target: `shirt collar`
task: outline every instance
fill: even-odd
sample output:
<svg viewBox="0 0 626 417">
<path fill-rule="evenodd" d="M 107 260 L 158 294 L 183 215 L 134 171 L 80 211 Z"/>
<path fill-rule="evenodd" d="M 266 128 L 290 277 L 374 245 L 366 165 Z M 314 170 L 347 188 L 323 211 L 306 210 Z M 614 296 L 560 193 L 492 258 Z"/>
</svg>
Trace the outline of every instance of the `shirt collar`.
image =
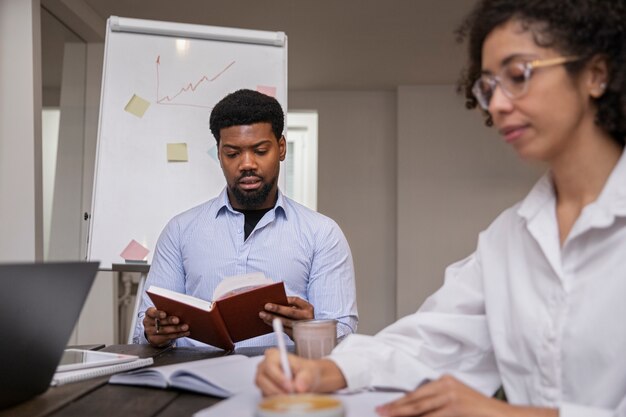
<svg viewBox="0 0 626 417">
<path fill-rule="evenodd" d="M 622 152 L 620 159 L 609 176 L 597 200 L 589 205 L 593 205 L 610 217 L 617 216 L 626 216 L 626 152 Z M 556 197 L 550 172 L 548 172 L 536 183 L 530 192 L 522 202 L 517 212 L 518 215 L 528 220 L 535 216 L 547 202 L 555 202 Z"/>
<path fill-rule="evenodd" d="M 555 199 L 555 194 L 550 174 L 546 172 L 536 183 L 521 204 L 517 212 L 519 216 L 528 220 L 535 216 L 545 204 Z"/>
<path fill-rule="evenodd" d="M 626 152 L 622 152 L 622 154 L 616 165 L 610 175 L 603 189 L 595 203 L 598 208 L 607 214 L 611 214 L 617 216 L 626 216 Z"/>
<path fill-rule="evenodd" d="M 217 198 L 218 203 L 216 207 L 215 216 L 216 217 L 223 213 L 227 210 L 233 213 L 239 213 L 233 209 L 233 208 L 228 197 L 227 187 L 224 187 L 222 191 Z M 277 200 L 275 205 L 272 210 L 275 211 L 275 215 L 281 211 L 286 218 L 286 212 L 285 207 L 286 203 L 285 198 L 279 188 L 277 194 Z"/>
</svg>

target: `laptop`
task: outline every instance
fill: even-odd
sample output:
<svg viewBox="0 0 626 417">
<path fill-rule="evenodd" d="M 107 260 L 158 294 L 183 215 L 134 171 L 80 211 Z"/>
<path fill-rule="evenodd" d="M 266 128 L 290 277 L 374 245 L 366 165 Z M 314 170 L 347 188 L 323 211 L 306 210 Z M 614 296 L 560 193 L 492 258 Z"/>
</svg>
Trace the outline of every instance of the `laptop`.
<svg viewBox="0 0 626 417">
<path fill-rule="evenodd" d="M 0 409 L 25 401 L 47 390 L 88 295 L 98 269 L 99 262 L 65 262 L 59 263 L 0 264 L 0 333 L 2 337 L 2 344 L 0 348 Z"/>
</svg>

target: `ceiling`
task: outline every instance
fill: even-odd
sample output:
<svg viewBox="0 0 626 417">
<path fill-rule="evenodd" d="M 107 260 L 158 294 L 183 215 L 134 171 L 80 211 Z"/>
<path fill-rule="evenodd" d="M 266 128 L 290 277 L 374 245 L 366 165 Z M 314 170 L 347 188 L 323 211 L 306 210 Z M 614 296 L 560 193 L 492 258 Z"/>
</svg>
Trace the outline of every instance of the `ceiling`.
<svg viewBox="0 0 626 417">
<path fill-rule="evenodd" d="M 394 90 L 398 85 L 445 84 L 454 83 L 460 72 L 464 56 L 464 48 L 455 42 L 454 30 L 476 0 L 202 0 L 42 0 L 43 8 L 59 19 L 80 38 L 91 41 L 103 41 L 106 20 L 110 15 L 168 21 L 286 32 L 289 44 L 289 89 L 293 91 L 302 90 Z M 46 29 L 45 25 L 42 29 L 45 43 Z M 50 45 L 50 55 L 56 49 Z"/>
</svg>

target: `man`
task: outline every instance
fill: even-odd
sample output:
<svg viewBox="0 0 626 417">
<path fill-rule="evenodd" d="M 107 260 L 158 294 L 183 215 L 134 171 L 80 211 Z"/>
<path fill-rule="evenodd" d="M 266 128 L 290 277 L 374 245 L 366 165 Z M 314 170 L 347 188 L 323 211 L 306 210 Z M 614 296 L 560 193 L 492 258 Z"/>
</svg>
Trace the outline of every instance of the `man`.
<svg viewBox="0 0 626 417">
<path fill-rule="evenodd" d="M 146 286 L 155 285 L 210 301 L 214 288 L 225 277 L 253 272 L 262 272 L 271 279 L 284 281 L 289 302 L 287 306 L 267 304 L 259 316 L 269 325 L 275 316 L 281 318 L 286 332 L 291 337 L 292 321 L 319 318 L 338 319 L 338 337 L 353 333 L 358 322 L 352 257 L 346 239 L 337 224 L 329 218 L 304 207 L 283 195 L 278 188 L 279 164 L 286 156 L 286 141 L 283 135 L 284 117 L 280 104 L 273 98 L 251 90 L 239 90 L 227 96 L 214 107 L 210 117 L 210 128 L 217 142 L 218 156 L 227 184 L 219 196 L 172 218 L 159 238 Z M 134 342 L 163 346 L 179 338 L 177 345 L 197 345 L 201 343 L 186 338 L 190 333 L 189 327 L 179 319 L 153 307 L 149 298 L 144 292 L 140 309 L 143 320 L 138 320 L 134 336 Z M 275 345 L 275 336 L 270 334 L 238 343 L 236 347 Z"/>
</svg>

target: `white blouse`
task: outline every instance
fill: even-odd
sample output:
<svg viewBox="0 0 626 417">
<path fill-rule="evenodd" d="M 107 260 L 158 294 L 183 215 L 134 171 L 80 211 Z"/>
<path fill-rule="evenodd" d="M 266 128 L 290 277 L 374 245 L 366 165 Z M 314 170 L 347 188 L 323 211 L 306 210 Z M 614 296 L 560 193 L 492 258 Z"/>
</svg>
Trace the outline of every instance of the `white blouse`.
<svg viewBox="0 0 626 417">
<path fill-rule="evenodd" d="M 337 347 L 331 357 L 341 369 L 351 389 L 369 386 L 390 386 L 412 389 L 425 380 L 436 378 L 444 373 L 453 375 L 486 395 L 491 395 L 502 383 L 510 403 L 559 408 L 561 417 L 583 416 L 587 417 L 626 416 L 626 153 L 624 153 L 609 178 L 599 198 L 584 208 L 564 244 L 560 246 L 556 212 L 556 199 L 550 176 L 544 176 L 523 201 L 505 211 L 480 235 L 476 252 L 467 258 L 447 268 L 444 285 L 422 305 L 417 312 L 398 321 L 374 336 L 351 335 Z"/>
</svg>

